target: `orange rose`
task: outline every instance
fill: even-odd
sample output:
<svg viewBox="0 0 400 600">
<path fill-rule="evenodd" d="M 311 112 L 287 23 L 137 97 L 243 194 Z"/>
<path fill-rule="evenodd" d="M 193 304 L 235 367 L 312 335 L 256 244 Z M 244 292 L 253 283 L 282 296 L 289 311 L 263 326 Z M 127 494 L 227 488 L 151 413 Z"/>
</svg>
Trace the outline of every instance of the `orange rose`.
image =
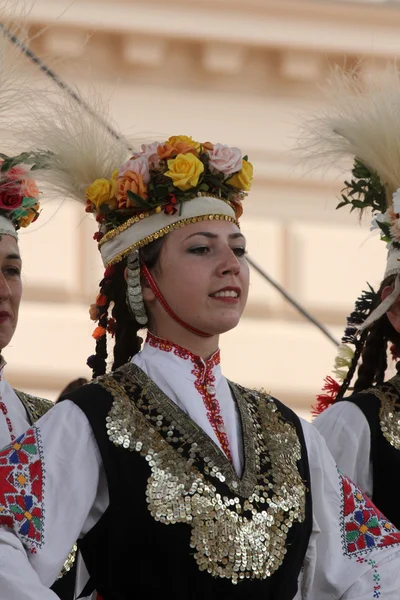
<svg viewBox="0 0 400 600">
<path fill-rule="evenodd" d="M 136 194 L 145 200 L 148 198 L 147 187 L 143 180 L 142 174 L 127 170 L 123 177 L 117 179 L 116 192 L 116 197 L 119 209 L 127 208 L 135 206 L 127 196 L 127 192 L 130 191 Z"/>
<path fill-rule="evenodd" d="M 160 159 L 167 159 L 175 157 L 179 154 L 184 154 L 191 153 L 196 154 L 196 149 L 191 145 L 185 142 L 177 142 L 173 144 L 167 141 L 163 146 L 159 146 L 157 150 Z"/>
<path fill-rule="evenodd" d="M 214 145 L 210 142 L 206 142 L 202 144 L 202 146 L 204 150 L 213 151 L 214 147 Z"/>
</svg>

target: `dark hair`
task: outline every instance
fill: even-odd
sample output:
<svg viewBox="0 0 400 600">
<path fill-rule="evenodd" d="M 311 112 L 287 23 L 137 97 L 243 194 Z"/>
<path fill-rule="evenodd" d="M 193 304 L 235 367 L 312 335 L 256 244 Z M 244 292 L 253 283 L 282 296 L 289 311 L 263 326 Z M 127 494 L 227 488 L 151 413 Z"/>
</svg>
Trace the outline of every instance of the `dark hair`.
<svg viewBox="0 0 400 600">
<path fill-rule="evenodd" d="M 71 381 L 71 382 L 66 385 L 60 393 L 59 396 L 55 402 L 56 403 L 57 403 L 63 398 L 80 387 L 88 383 L 88 379 L 82 377 Z"/>
<path fill-rule="evenodd" d="M 108 355 L 106 330 L 115 337 L 112 369 L 114 370 L 129 361 L 140 349 L 142 340 L 138 335 L 139 330 L 144 328 L 135 319 L 126 301 L 127 289 L 127 283 L 124 275 L 127 264 L 127 259 L 123 259 L 113 267 L 106 269 L 104 276 L 99 285 L 100 290 L 97 307 L 99 316 L 98 324 L 101 329 L 96 341 L 96 347 L 95 354 L 89 357 L 88 364 L 93 371 L 93 378 L 102 375 L 106 372 L 106 363 Z M 150 270 L 154 268 L 158 261 L 165 236 L 146 245 L 139 251 L 140 259 Z M 111 319 L 109 315 L 111 306 Z"/>
<path fill-rule="evenodd" d="M 400 349 L 400 335 L 392 326 L 386 314 L 385 314 L 371 326 L 371 327 L 363 332 L 356 343 L 356 350 L 350 368 L 338 394 L 338 398 L 342 397 L 350 384 L 356 370 L 361 356 L 361 362 L 358 367 L 357 376 L 354 386 L 354 393 L 368 388 L 374 385 L 383 383 L 387 366 L 387 346 L 390 341 L 398 352 Z M 387 286 L 392 286 L 396 275 L 392 275 L 385 278 L 382 282 L 378 291 L 375 296 L 375 300 L 371 308 L 372 312 L 381 302 L 381 296 L 383 289 Z"/>
</svg>

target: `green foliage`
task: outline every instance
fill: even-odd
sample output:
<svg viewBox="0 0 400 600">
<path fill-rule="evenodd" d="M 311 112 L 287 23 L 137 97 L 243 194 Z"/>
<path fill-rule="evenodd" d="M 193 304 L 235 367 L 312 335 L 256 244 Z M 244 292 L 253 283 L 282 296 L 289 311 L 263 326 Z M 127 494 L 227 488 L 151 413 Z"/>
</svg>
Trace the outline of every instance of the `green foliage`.
<svg viewBox="0 0 400 600">
<path fill-rule="evenodd" d="M 350 212 L 356 209 L 363 211 L 367 208 L 371 209 L 373 213 L 385 213 L 387 209 L 385 187 L 381 182 L 377 173 L 370 169 L 356 158 L 352 172 L 352 179 L 350 181 L 345 181 L 345 187 L 342 191 L 341 195 L 342 201 L 337 205 L 336 209 L 346 206 L 351 206 Z M 385 236 L 389 235 L 389 229 L 387 224 L 378 223 Z"/>
</svg>

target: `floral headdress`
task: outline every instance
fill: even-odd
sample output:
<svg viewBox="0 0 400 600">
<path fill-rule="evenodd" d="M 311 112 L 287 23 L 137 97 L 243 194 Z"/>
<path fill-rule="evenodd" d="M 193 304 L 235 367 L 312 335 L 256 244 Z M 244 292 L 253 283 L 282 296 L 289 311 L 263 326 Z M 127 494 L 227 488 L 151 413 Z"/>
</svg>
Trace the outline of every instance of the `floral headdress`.
<svg viewBox="0 0 400 600">
<path fill-rule="evenodd" d="M 195 142 L 191 137 L 180 135 L 171 137 L 165 142 L 145 145 L 126 162 L 112 173 L 111 179 L 99 178 L 86 188 L 86 211 L 95 213 L 101 229 L 95 235 L 106 269 L 104 284 L 95 304 L 91 308 L 91 314 L 94 320 L 100 322 L 103 311 L 101 306 L 104 302 L 110 268 L 125 257 L 128 257 L 128 301 L 137 322 L 144 326 L 148 321 L 142 298 L 140 278 L 139 248 L 186 224 L 209 220 L 223 220 L 237 223 L 243 211 L 242 201 L 249 190 L 253 173 L 253 166 L 238 148 L 217 144 Z M 105 321 L 96 328 L 94 335 L 97 340 L 104 336 L 110 325 Z"/>
<path fill-rule="evenodd" d="M 86 188 L 86 212 L 95 213 L 101 229 L 96 235 L 105 266 L 114 264 L 135 250 L 177 228 L 187 223 L 207 219 L 223 219 L 237 222 L 242 213 L 242 201 L 249 190 L 253 172 L 252 165 L 239 149 L 220 144 L 194 142 L 191 137 L 181 135 L 171 137 L 165 142 L 145 145 L 126 162 L 113 171 L 111 178 L 98 178 Z"/>
<path fill-rule="evenodd" d="M 0 234 L 8 234 L 17 237 L 16 232 L 21 228 L 25 228 L 37 219 L 40 213 L 39 192 L 38 188 L 29 171 L 24 165 L 24 161 L 29 162 L 29 154 L 23 154 L 16 157 L 10 157 L 0 153 Z"/>
<path fill-rule="evenodd" d="M 346 182 L 337 208 L 349 207 L 351 212 L 358 210 L 362 216 L 365 211 L 370 211 L 372 216 L 371 231 L 378 230 L 382 241 L 386 243 L 388 252 L 384 278 L 395 274 L 393 291 L 381 302 L 372 288 L 357 300 L 355 309 L 349 318 L 347 327 L 335 361 L 334 373 L 341 384 L 329 377 L 325 380 L 324 393 L 318 396 L 315 412 L 318 413 L 344 394 L 350 383 L 356 369 L 369 328 L 387 312 L 400 294 L 400 74 L 396 66 L 391 66 L 378 78 L 360 79 L 355 72 L 346 73 L 339 69 L 334 70 L 328 89 L 333 104 L 325 115 L 314 117 L 305 125 L 301 145 L 311 159 L 321 162 L 344 156 L 354 158 L 351 180 Z"/>
</svg>

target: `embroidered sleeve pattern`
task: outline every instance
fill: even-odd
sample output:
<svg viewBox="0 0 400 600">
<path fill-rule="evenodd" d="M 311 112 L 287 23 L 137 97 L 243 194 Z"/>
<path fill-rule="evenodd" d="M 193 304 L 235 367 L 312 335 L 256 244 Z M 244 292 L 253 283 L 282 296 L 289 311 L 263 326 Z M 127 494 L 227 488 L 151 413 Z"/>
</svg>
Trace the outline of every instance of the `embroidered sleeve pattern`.
<svg viewBox="0 0 400 600">
<path fill-rule="evenodd" d="M 33 427 L 0 452 L 0 525 L 13 529 L 26 547 L 32 552 L 36 552 L 43 544 L 43 532 L 44 510 L 43 499 L 44 465 L 39 430 Z"/>
<path fill-rule="evenodd" d="M 400 533 L 394 526 L 375 506 L 369 498 L 349 479 L 339 472 L 339 476 L 341 481 L 342 497 L 343 506 L 342 507 L 341 525 L 344 554 L 350 557 L 361 555 L 375 549 L 383 548 L 400 543 Z"/>
</svg>

